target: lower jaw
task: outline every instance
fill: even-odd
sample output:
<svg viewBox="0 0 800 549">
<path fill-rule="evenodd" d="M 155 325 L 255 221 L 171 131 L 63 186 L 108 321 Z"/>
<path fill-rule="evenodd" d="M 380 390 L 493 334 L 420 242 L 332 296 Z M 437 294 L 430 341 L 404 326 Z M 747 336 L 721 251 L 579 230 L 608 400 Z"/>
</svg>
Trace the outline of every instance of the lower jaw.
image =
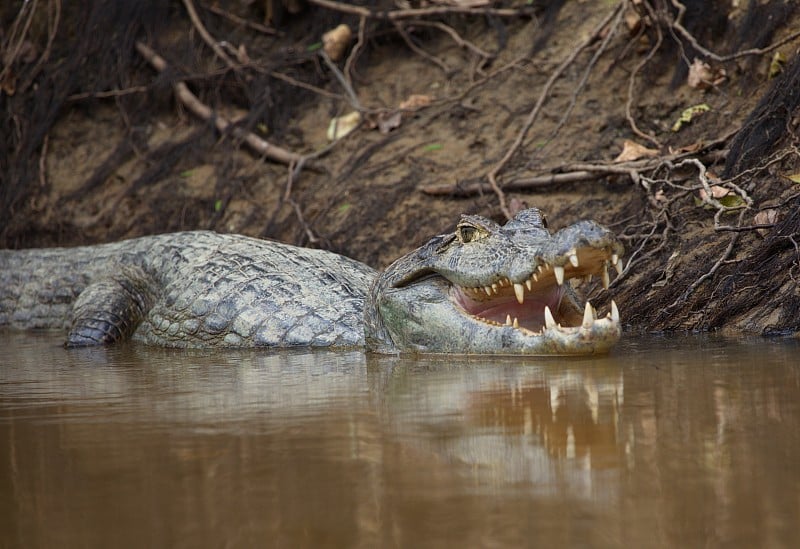
<svg viewBox="0 0 800 549">
<path fill-rule="evenodd" d="M 468 314 L 481 320 L 500 325 L 513 325 L 524 328 L 532 332 L 540 332 L 545 325 L 545 307 L 549 308 L 557 323 L 565 323 L 564 315 L 561 314 L 562 300 L 564 292 L 562 287 L 558 287 L 549 292 L 526 297 L 521 305 L 515 298 L 505 299 L 499 299 L 494 302 L 483 302 L 473 300 L 456 289 L 451 290 L 451 297 L 455 304 Z M 485 307 L 488 303 L 492 303 L 491 307 Z M 580 314 L 577 310 L 573 312 Z"/>
</svg>

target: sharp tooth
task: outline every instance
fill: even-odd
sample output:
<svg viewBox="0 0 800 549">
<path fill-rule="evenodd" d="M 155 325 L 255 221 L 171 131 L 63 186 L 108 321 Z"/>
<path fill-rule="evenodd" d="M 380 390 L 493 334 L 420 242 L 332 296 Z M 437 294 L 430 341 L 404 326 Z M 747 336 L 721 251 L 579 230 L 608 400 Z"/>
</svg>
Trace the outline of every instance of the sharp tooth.
<svg viewBox="0 0 800 549">
<path fill-rule="evenodd" d="M 587 274 L 584 279 L 586 283 L 590 283 L 592 280 L 592 274 Z"/>
<path fill-rule="evenodd" d="M 532 281 L 533 280 L 530 279 L 526 280 L 525 285 L 528 290 L 528 291 L 532 291 Z"/>
<path fill-rule="evenodd" d="M 533 274 L 532 278 L 534 282 L 538 282 L 538 276 L 537 274 Z"/>
<path fill-rule="evenodd" d="M 622 260 L 618 257 L 615 263 L 614 261 L 614 265 L 617 271 L 618 275 L 621 275 L 624 269 L 624 266 Z"/>
<path fill-rule="evenodd" d="M 544 310 L 545 328 L 548 329 L 555 328 L 556 324 L 551 312 L 549 306 L 545 305 Z"/>
<path fill-rule="evenodd" d="M 594 321 L 593 313 L 593 309 L 590 303 L 587 301 L 585 308 L 582 325 L 582 327 L 586 329 L 590 329 L 593 325 Z"/>
<path fill-rule="evenodd" d="M 611 316 L 612 322 L 617 323 L 619 323 L 620 319 L 619 312 L 615 302 L 612 299 L 611 304 Z"/>
<path fill-rule="evenodd" d="M 511 317 L 508 313 L 505 324 L 507 325 L 511 325 L 512 323 Z"/>
<path fill-rule="evenodd" d="M 518 318 L 516 316 L 513 320 L 513 327 L 515 328 L 519 328 Z"/>
<path fill-rule="evenodd" d="M 489 286 L 485 286 L 484 289 L 484 290 L 487 295 L 487 296 L 491 296 L 492 290 L 493 289 Z"/>
<path fill-rule="evenodd" d="M 555 266 L 553 267 L 556 280 L 558 285 L 562 285 L 564 280 L 564 267 L 562 266 Z"/>
<path fill-rule="evenodd" d="M 607 270 L 607 266 L 604 264 L 601 269 L 601 273 L 600 273 L 604 289 L 608 289 L 610 282 L 609 275 Z"/>
<path fill-rule="evenodd" d="M 577 253 L 574 249 L 570 252 L 569 259 L 569 260 L 573 267 L 578 268 L 579 266 L 579 262 L 578 258 Z"/>
<path fill-rule="evenodd" d="M 524 300 L 524 287 L 523 285 L 519 283 L 515 283 L 514 285 L 514 289 L 517 300 L 520 304 L 523 304 Z"/>
<path fill-rule="evenodd" d="M 497 293 L 498 289 L 498 285 L 495 283 L 493 283 L 492 286 L 491 286 L 494 293 Z"/>
<path fill-rule="evenodd" d="M 612 264 L 616 264 L 619 258 L 618 254 L 614 253 L 613 253 L 611 257 L 611 260 Z"/>
</svg>

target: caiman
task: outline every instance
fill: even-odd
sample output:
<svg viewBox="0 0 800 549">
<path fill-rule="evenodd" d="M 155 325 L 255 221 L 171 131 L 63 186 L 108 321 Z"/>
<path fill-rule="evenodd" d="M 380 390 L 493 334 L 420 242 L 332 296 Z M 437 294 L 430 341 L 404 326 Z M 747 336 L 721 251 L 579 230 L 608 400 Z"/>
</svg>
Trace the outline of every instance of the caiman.
<svg viewBox="0 0 800 549">
<path fill-rule="evenodd" d="M 592 221 L 581 221 L 551 234 L 539 209 L 526 209 L 502 226 L 479 215 L 463 215 L 452 233 L 436 236 L 379 272 L 362 263 L 327 251 L 303 248 L 243 236 L 202 231 L 155 235 L 100 245 L 70 248 L 0 250 L 0 325 L 19 329 L 58 328 L 67 330 L 67 347 L 105 344 L 130 338 L 149 344 L 173 347 L 221 347 L 362 346 L 376 352 L 535 354 L 588 354 L 608 351 L 621 337 L 619 311 L 612 300 L 609 313 L 599 318 L 591 304 L 579 305 L 570 280 L 597 276 L 607 288 L 610 266 L 620 271 L 623 247 L 611 231 Z"/>
</svg>

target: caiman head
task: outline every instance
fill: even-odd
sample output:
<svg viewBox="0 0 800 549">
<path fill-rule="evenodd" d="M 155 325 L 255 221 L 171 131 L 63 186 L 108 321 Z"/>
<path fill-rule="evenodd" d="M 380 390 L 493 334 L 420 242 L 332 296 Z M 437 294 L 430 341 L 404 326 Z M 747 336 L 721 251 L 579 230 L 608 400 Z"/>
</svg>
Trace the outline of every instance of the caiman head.
<svg viewBox="0 0 800 549">
<path fill-rule="evenodd" d="M 609 313 L 599 319 L 591 304 L 579 305 L 571 284 L 571 279 L 589 279 L 596 275 L 607 289 L 609 282 L 609 266 L 621 273 L 623 246 L 608 229 L 592 221 L 580 221 L 551 235 L 540 210 L 532 208 L 520 212 L 503 226 L 481 216 L 463 215 L 454 233 L 437 236 L 419 248 L 394 262 L 376 280 L 372 287 L 366 314 L 367 345 L 372 351 L 389 352 L 527 354 L 585 354 L 607 352 L 621 336 L 620 313 L 612 300 Z"/>
</svg>

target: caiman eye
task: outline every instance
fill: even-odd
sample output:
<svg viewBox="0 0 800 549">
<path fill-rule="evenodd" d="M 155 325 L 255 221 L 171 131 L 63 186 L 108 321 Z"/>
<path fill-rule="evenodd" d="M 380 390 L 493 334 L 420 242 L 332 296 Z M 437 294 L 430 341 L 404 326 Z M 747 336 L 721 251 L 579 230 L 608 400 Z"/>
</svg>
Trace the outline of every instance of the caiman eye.
<svg viewBox="0 0 800 549">
<path fill-rule="evenodd" d="M 472 225 L 467 224 L 463 224 L 458 226 L 456 230 L 456 234 L 458 238 L 461 243 L 466 243 L 474 241 L 480 239 L 486 235 L 476 227 Z"/>
</svg>

